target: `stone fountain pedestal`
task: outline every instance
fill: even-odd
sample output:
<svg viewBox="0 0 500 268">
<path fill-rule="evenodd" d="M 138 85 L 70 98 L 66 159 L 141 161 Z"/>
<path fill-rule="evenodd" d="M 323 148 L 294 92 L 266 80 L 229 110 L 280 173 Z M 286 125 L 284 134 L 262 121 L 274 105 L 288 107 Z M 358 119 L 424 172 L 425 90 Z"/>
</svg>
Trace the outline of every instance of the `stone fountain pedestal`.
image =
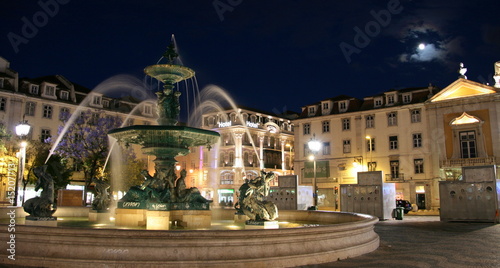
<svg viewBox="0 0 500 268">
<path fill-rule="evenodd" d="M 178 210 L 168 211 L 139 209 L 123 209 L 117 208 L 115 212 L 115 226 L 132 227 L 142 227 L 146 226 L 146 229 L 151 230 L 170 230 L 172 224 L 189 229 L 196 229 L 211 228 L 212 212 L 209 210 Z"/>
<path fill-rule="evenodd" d="M 170 230 L 172 224 L 189 229 L 211 228 L 212 212 L 208 209 L 191 210 L 185 209 L 174 209 L 179 208 L 189 207 L 189 203 L 157 203 L 135 202 L 119 202 L 115 212 L 115 226 L 132 227 L 145 227 L 149 230 Z"/>
<path fill-rule="evenodd" d="M 115 211 L 115 226 L 132 227 L 138 227 L 145 226 L 147 222 L 147 209 L 132 209 L 116 208 Z"/>
</svg>

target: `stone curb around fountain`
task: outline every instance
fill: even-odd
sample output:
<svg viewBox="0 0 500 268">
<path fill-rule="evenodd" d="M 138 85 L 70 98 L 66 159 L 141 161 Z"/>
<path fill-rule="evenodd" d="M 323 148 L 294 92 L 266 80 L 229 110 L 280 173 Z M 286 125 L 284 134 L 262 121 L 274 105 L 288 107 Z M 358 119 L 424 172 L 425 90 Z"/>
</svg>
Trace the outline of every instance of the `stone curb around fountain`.
<svg viewBox="0 0 500 268">
<path fill-rule="evenodd" d="M 379 245 L 379 237 L 374 231 L 374 225 L 379 222 L 378 218 L 367 215 L 351 213 L 316 211 L 280 211 L 280 221 L 289 221 L 298 220 L 324 223 L 329 225 L 295 228 L 255 230 L 197 230 L 169 231 L 106 229 L 95 229 L 56 227 L 16 226 L 16 265 L 43 267 L 88 267 L 92 265 L 105 265 L 109 267 L 136 267 L 146 265 L 150 267 L 289 267 L 330 262 L 362 255 L 376 250 Z M 0 236 L 3 241 L 8 237 L 7 226 L 0 226 Z M 8 265 L 7 252 L 0 251 L 1 263 Z"/>
</svg>

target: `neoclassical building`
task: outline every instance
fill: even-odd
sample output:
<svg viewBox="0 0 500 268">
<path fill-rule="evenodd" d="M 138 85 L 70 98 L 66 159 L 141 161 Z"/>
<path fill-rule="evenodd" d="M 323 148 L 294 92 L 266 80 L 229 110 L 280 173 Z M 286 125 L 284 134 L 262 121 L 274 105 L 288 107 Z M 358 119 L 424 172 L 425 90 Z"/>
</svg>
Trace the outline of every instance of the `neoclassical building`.
<svg viewBox="0 0 500 268">
<path fill-rule="evenodd" d="M 295 140 L 297 146 L 295 158 L 295 167 L 301 185 L 312 185 L 313 166 L 308 156 L 314 153 L 317 161 L 316 180 L 318 191 L 318 201 L 320 208 L 339 209 L 339 201 L 338 187 L 342 184 L 356 184 L 357 171 L 382 170 L 385 182 L 396 183 L 396 197 L 409 200 L 421 209 L 436 209 L 440 206 L 439 189 L 439 180 L 461 180 L 461 168 L 465 166 L 498 165 L 500 153 L 500 126 L 498 122 L 500 110 L 498 103 L 500 83 L 493 86 L 483 84 L 468 80 L 461 74 L 460 78 L 441 90 L 431 85 L 427 87 L 393 90 L 360 99 L 344 96 L 324 100 L 303 107 L 300 117 L 293 121 L 296 127 Z M 308 142 L 313 139 L 320 141 L 323 145 L 319 152 L 311 152 L 308 147 Z M 496 80 L 500 77 L 497 69 Z"/>
<path fill-rule="evenodd" d="M 294 123 L 286 116 L 281 117 L 263 112 L 245 108 L 238 108 L 202 114 L 202 128 L 219 132 L 221 136 L 220 143 L 211 148 L 204 148 L 194 149 L 191 162 L 199 162 L 202 167 L 199 174 L 200 180 L 196 185 L 209 198 L 214 200 L 214 206 L 230 207 L 234 204 L 239 187 L 244 183 L 244 179 L 250 179 L 259 176 L 261 170 L 274 172 L 278 175 L 293 174 L 294 132 Z M 277 180 L 271 184 L 277 185 Z"/>
<path fill-rule="evenodd" d="M 0 124 L 6 127 L 7 131 L 15 136 L 15 126 L 24 120 L 32 127 L 26 138 L 30 140 L 39 140 L 43 141 L 50 137 L 55 139 L 58 133 L 58 129 L 61 124 L 61 115 L 76 112 L 78 108 L 84 107 L 84 110 L 103 111 L 105 115 L 118 116 L 128 125 L 139 124 L 156 124 L 156 116 L 153 112 L 154 103 L 141 103 L 133 98 L 114 98 L 89 89 L 70 81 L 61 75 L 54 75 L 35 78 L 19 78 L 19 74 L 10 68 L 10 62 L 0 57 Z M 75 172 L 72 185 L 82 185 L 83 173 Z M 2 178 L 6 178 L 6 174 L 0 174 Z M 0 168 L 0 173 L 6 170 Z M 2 182 L 0 187 L 6 185 Z M 141 156 L 140 151 L 136 151 Z"/>
</svg>

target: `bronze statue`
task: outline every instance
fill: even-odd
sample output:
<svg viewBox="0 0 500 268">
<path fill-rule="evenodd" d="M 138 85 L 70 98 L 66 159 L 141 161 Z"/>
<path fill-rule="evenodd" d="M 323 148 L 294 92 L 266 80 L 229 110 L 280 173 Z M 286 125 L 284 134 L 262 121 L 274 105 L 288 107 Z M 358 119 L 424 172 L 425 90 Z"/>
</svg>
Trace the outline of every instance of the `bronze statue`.
<svg viewBox="0 0 500 268">
<path fill-rule="evenodd" d="M 157 92 L 158 99 L 157 104 L 158 102 L 157 108 L 159 115 L 159 119 L 158 123 L 162 125 L 174 125 L 177 123 L 177 119 L 179 115 L 180 111 L 179 96 L 182 94 L 178 91 L 174 92 L 172 89 L 166 88 L 161 91 Z"/>
<path fill-rule="evenodd" d="M 35 187 L 35 191 L 42 189 L 41 195 L 27 200 L 23 206 L 24 210 L 32 216 L 35 217 L 51 217 L 56 210 L 54 203 L 54 184 L 52 176 L 46 171 L 48 165 L 44 165 L 33 168 L 34 173 L 37 178 L 37 182 Z"/>
<path fill-rule="evenodd" d="M 261 171 L 261 176 L 251 180 L 247 180 L 240 188 L 240 194 L 238 203 L 235 207 L 249 217 L 253 221 L 268 221 L 276 219 L 278 216 L 278 210 L 275 204 L 269 201 L 264 200 L 264 197 L 269 194 L 269 183 L 276 175 L 272 172 L 267 172 Z"/>
<path fill-rule="evenodd" d="M 108 210 L 109 206 L 111 200 L 109 192 L 110 184 L 103 179 L 93 178 L 92 180 L 95 184 L 95 188 L 96 194 L 92 203 L 92 209 L 95 210 L 100 211 L 104 211 Z"/>
</svg>

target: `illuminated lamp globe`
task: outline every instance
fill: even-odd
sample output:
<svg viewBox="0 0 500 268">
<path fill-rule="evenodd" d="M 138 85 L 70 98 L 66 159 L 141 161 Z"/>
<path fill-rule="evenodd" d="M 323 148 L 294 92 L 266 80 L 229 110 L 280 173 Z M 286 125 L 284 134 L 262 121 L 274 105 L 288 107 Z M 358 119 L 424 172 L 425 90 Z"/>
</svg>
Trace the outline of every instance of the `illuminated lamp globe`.
<svg viewBox="0 0 500 268">
<path fill-rule="evenodd" d="M 321 143 L 318 141 L 314 139 L 308 142 L 308 146 L 310 150 L 314 152 L 318 152 L 319 151 L 321 147 Z"/>
<path fill-rule="evenodd" d="M 16 135 L 22 137 L 28 135 L 30 131 L 31 126 L 25 122 L 22 122 L 16 126 L 15 129 Z"/>
</svg>

